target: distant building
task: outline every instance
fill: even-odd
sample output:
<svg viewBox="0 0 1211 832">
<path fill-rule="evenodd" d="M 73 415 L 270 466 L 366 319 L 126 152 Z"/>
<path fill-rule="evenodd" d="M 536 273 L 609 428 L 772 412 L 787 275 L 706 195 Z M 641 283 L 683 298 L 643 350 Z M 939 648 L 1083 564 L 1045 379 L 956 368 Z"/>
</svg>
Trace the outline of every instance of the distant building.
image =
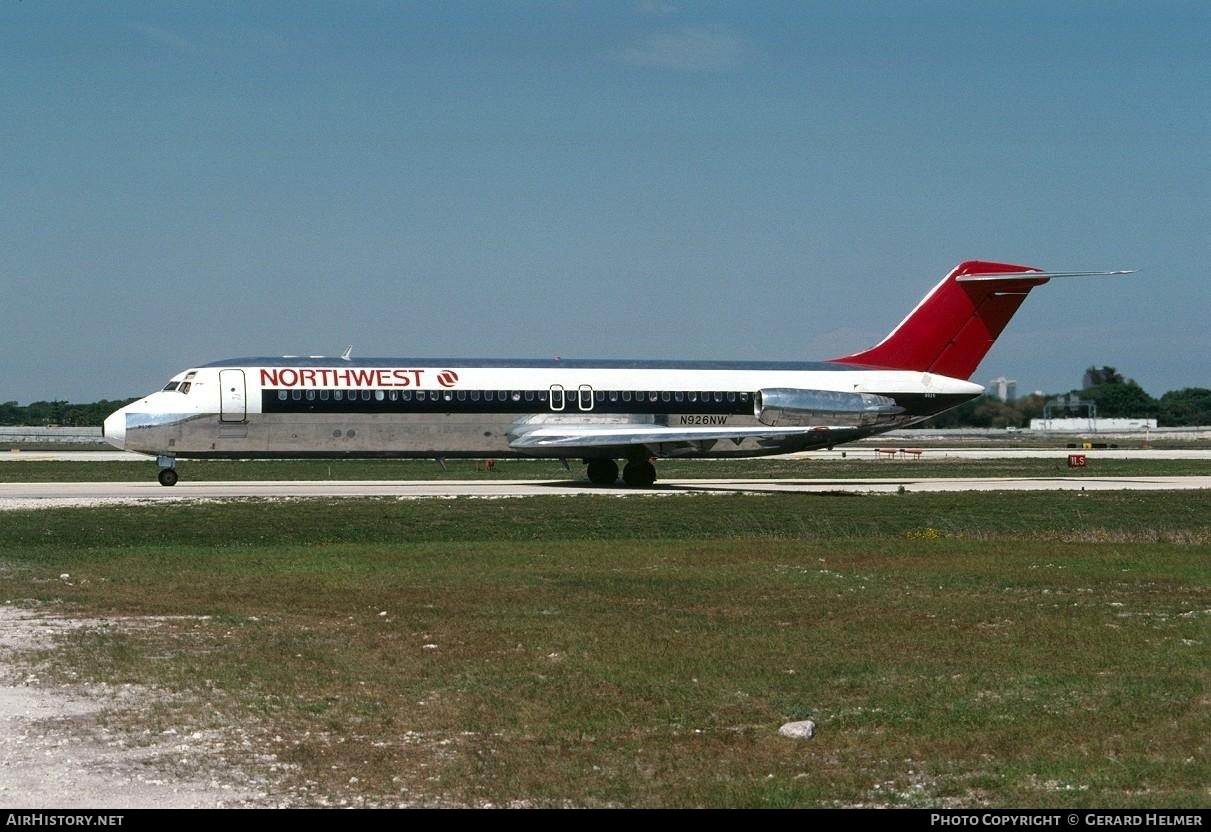
<svg viewBox="0 0 1211 832">
<path fill-rule="evenodd" d="M 1045 418 L 1030 420 L 1030 430 L 1037 431 L 1084 433 L 1114 432 L 1118 431 L 1137 432 L 1157 429 L 1157 419 L 1127 418 Z"/>
<path fill-rule="evenodd" d="M 1003 402 L 1008 403 L 1013 402 L 1016 398 L 1016 380 L 1003 377 L 999 377 L 991 380 L 989 383 L 989 392 Z"/>
</svg>

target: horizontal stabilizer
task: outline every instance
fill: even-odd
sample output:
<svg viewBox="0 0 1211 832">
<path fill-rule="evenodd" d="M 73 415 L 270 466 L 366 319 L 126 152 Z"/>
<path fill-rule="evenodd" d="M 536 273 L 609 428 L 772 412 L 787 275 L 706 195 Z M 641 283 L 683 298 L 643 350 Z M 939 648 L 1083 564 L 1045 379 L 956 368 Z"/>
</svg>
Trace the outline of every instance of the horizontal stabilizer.
<svg viewBox="0 0 1211 832">
<path fill-rule="evenodd" d="M 1084 277 L 1089 276 L 1113 276 L 1133 274 L 1139 270 L 1130 270 L 1100 271 L 1080 271 L 1058 272 L 1029 271 L 1025 276 L 1033 277 L 1050 278 Z M 956 278 L 956 282 L 976 282 L 1021 279 L 1025 275 L 1021 272 L 1006 272 L 1004 273 L 995 273 L 962 275 Z"/>
</svg>

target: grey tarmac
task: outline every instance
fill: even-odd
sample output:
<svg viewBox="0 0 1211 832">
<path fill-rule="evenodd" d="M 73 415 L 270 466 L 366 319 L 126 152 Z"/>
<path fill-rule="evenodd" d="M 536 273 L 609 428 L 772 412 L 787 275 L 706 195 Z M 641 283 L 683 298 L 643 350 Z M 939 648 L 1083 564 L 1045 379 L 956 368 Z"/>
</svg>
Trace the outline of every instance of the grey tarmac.
<svg viewBox="0 0 1211 832">
<path fill-rule="evenodd" d="M 615 497 L 674 494 L 820 492 L 881 493 L 905 491 L 918 492 L 1106 490 L 1186 490 L 1211 488 L 1211 476 L 984 478 L 917 478 L 906 476 L 887 479 L 686 479 L 661 481 L 651 488 L 600 487 L 581 481 L 329 481 L 181 482 L 173 487 L 163 487 L 154 482 L 37 483 L 0 483 L 0 510 L 233 499 L 273 499 L 374 497 L 404 499 L 443 498 L 518 498 L 544 495 L 551 496 L 595 495 Z"/>
<path fill-rule="evenodd" d="M 843 446 L 831 451 L 819 450 L 780 456 L 758 457 L 750 460 L 754 465 L 766 460 L 805 459 L 827 460 L 834 459 L 876 459 L 886 462 L 886 450 L 921 449 L 921 459 L 1064 459 L 1070 454 L 1084 454 L 1091 458 L 1140 460 L 1159 459 L 1211 460 L 1211 449 L 1098 448 L 1094 449 L 1044 447 L 941 447 L 917 443 L 902 437 L 890 437 L 886 443 L 878 445 L 867 444 Z M 56 449 L 40 450 L 15 450 L 0 454 L 0 462 L 154 462 L 154 457 L 127 451 L 91 451 Z M 539 460 L 534 463 L 559 464 L 554 460 Z M 704 466 L 712 464 L 715 460 L 699 460 Z"/>
</svg>

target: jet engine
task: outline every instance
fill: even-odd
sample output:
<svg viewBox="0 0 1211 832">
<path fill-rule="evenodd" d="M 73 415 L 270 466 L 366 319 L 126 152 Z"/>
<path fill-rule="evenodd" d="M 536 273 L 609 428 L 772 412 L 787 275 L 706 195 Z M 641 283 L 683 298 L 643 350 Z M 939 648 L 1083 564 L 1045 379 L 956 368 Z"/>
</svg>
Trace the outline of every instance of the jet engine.
<svg viewBox="0 0 1211 832">
<path fill-rule="evenodd" d="M 897 422 L 904 409 L 891 398 L 875 394 L 789 388 L 767 388 L 757 392 L 754 398 L 754 415 L 761 423 L 771 427 L 821 426 L 837 427 L 869 427 Z"/>
</svg>

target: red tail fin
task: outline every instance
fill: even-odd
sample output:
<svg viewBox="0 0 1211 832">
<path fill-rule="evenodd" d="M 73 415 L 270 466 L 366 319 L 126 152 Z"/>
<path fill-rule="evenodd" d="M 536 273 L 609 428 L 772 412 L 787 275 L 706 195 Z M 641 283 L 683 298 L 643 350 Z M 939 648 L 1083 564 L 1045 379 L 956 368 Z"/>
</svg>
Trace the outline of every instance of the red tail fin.
<svg viewBox="0 0 1211 832">
<path fill-rule="evenodd" d="M 942 280 L 881 343 L 865 351 L 830 360 L 834 362 L 892 369 L 924 371 L 961 379 L 969 378 L 1032 288 L 1048 281 L 1048 274 L 1030 267 L 980 261 L 968 261 L 961 264 Z"/>
</svg>

